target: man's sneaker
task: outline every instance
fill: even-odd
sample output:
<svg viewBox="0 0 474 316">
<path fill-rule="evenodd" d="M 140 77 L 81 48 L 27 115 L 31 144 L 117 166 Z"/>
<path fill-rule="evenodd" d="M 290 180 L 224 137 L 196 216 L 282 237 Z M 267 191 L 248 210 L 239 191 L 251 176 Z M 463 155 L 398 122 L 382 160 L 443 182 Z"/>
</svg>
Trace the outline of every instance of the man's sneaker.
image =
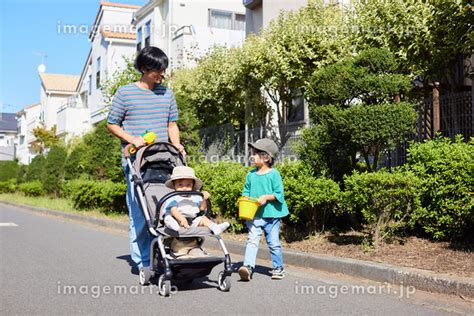
<svg viewBox="0 0 474 316">
<path fill-rule="evenodd" d="M 241 266 L 238 271 L 240 277 L 242 281 L 250 281 L 252 278 L 253 272 L 253 268 L 249 266 Z"/>
<path fill-rule="evenodd" d="M 271 271 L 272 275 L 272 279 L 283 279 L 285 276 L 286 272 L 284 268 L 284 267 L 280 266 L 282 267 L 278 267 Z"/>
</svg>

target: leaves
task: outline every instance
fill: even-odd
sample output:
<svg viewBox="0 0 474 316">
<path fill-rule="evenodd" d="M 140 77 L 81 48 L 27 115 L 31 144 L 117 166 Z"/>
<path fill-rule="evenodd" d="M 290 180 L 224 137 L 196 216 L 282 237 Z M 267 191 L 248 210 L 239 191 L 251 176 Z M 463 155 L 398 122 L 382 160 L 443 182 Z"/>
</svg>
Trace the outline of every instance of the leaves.
<svg viewBox="0 0 474 316">
<path fill-rule="evenodd" d="M 445 239 L 463 236 L 472 230 L 474 226 L 474 138 L 465 144 L 459 135 L 453 143 L 450 139 L 441 137 L 421 144 L 413 144 L 409 150 L 406 168 L 414 173 L 422 180 L 421 193 L 423 209 L 419 209 L 413 216 L 412 221 L 420 226 L 436 239 Z"/>
</svg>

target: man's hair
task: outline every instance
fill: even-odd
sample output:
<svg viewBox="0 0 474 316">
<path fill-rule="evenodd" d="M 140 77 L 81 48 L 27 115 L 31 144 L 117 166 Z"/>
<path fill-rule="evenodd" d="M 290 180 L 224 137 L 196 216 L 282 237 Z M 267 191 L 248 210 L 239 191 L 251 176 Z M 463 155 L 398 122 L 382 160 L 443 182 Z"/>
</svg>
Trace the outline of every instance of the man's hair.
<svg viewBox="0 0 474 316">
<path fill-rule="evenodd" d="M 158 71 L 165 70 L 168 66 L 168 58 L 166 54 L 159 48 L 151 46 L 142 49 L 137 56 L 135 60 L 134 66 L 136 70 L 137 70 L 143 74 L 143 70 L 150 71 L 154 70 Z"/>
</svg>

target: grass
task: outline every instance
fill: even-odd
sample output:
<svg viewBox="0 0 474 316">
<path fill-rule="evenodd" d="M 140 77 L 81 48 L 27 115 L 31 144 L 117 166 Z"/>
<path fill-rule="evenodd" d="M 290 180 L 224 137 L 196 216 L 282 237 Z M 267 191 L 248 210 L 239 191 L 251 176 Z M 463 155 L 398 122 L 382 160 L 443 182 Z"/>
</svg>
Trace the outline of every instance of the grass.
<svg viewBox="0 0 474 316">
<path fill-rule="evenodd" d="M 88 216 L 99 218 L 106 218 L 121 222 L 128 223 L 128 215 L 120 213 L 109 213 L 105 214 L 104 212 L 95 209 L 91 210 L 79 210 L 75 208 L 72 201 L 64 198 L 36 197 L 27 197 L 20 193 L 2 193 L 0 196 L 0 202 L 7 202 L 22 205 L 32 206 L 42 208 L 70 213 L 78 214 Z"/>
</svg>

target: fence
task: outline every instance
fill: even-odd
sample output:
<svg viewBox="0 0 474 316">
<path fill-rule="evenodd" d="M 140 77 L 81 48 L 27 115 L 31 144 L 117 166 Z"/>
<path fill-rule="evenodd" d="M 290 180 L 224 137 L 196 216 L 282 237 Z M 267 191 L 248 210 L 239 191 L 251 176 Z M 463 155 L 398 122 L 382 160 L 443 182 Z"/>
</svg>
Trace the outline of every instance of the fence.
<svg viewBox="0 0 474 316">
<path fill-rule="evenodd" d="M 455 93 L 444 95 L 439 97 L 439 131 L 445 136 L 454 139 L 456 135 L 462 135 L 466 141 L 474 136 L 474 113 L 472 92 L 465 92 Z M 405 164 L 407 157 L 407 150 L 411 141 L 420 142 L 425 140 L 434 138 L 436 133 L 435 124 L 435 115 L 433 97 L 424 99 L 419 105 L 418 110 L 418 119 L 415 134 L 406 137 L 395 149 L 388 152 L 383 155 L 381 160 L 382 164 L 389 168 L 399 166 Z"/>
<path fill-rule="evenodd" d="M 466 141 L 474 135 L 474 114 L 472 92 L 460 92 L 439 97 L 439 132 L 448 137 L 453 138 L 460 133 Z M 245 130 L 235 131 L 231 124 L 210 127 L 199 130 L 202 143 L 201 150 L 210 162 L 223 157 L 228 160 L 244 163 L 246 159 L 245 154 Z M 436 133 L 433 97 L 424 99 L 418 106 L 418 117 L 415 134 L 409 135 L 393 149 L 381 155 L 380 165 L 389 168 L 403 165 L 406 161 L 409 144 L 413 141 L 418 142 L 433 138 Z M 307 125 L 304 121 L 293 123 L 289 123 L 279 127 L 267 126 L 251 128 L 248 131 L 248 141 L 252 142 L 262 137 L 272 138 L 280 147 L 280 158 L 297 156 L 292 145 L 300 139 L 301 129 Z"/>
<path fill-rule="evenodd" d="M 201 139 L 201 152 L 205 153 L 206 159 L 210 161 L 214 161 L 220 157 L 229 160 L 244 163 L 247 157 L 245 157 L 245 130 L 235 130 L 231 124 L 208 127 L 200 130 L 199 134 Z M 284 124 L 278 127 L 268 126 L 260 126 L 248 129 L 248 142 L 252 142 L 264 137 L 274 140 L 278 145 L 280 149 L 279 157 L 282 158 L 292 156 L 296 156 L 293 146 L 294 142 L 299 140 L 302 128 L 307 124 L 303 121 Z"/>
</svg>

